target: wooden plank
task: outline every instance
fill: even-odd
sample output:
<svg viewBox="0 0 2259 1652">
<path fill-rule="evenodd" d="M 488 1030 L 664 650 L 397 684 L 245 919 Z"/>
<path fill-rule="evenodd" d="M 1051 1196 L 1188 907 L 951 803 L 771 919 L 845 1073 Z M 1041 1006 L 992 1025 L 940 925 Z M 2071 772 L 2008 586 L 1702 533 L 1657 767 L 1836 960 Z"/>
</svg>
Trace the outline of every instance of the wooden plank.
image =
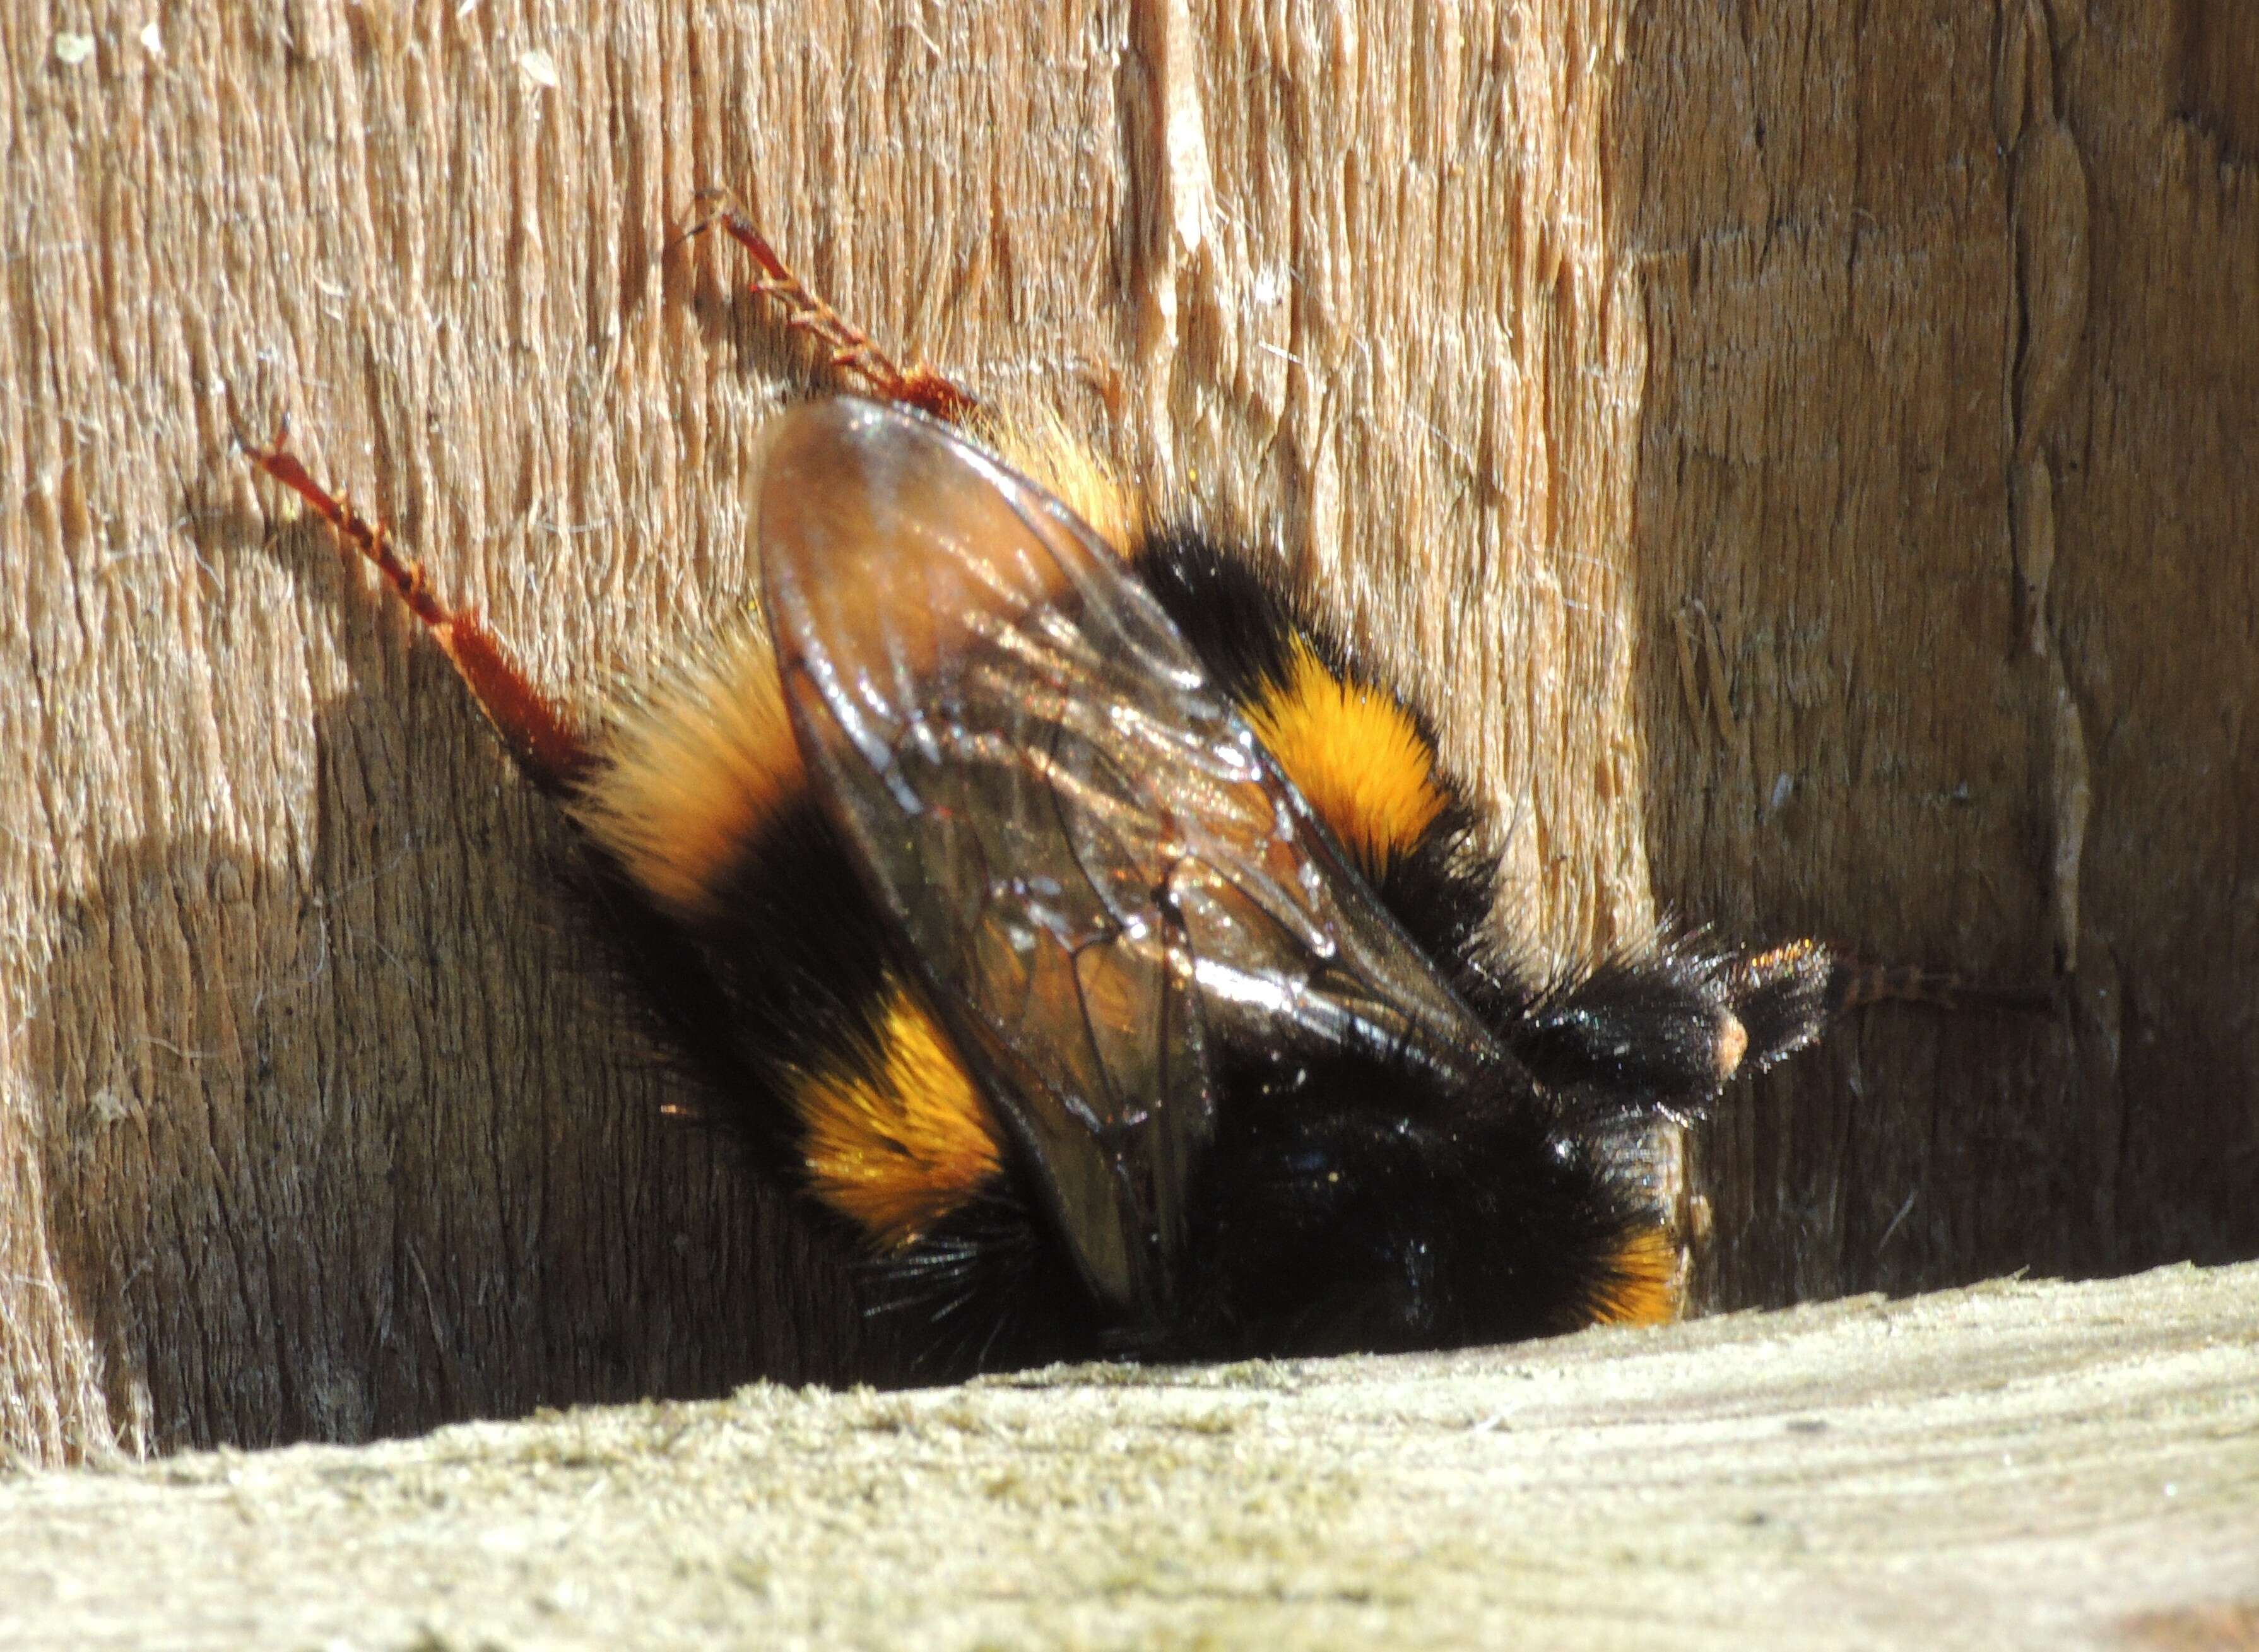
<svg viewBox="0 0 2259 1652">
<path fill-rule="evenodd" d="M 660 1125 L 669 1081 L 640 1059 L 539 872 L 559 841 L 429 650 L 244 471 L 230 438 L 293 414 L 308 456 L 389 516 L 450 592 L 480 602 L 546 682 L 591 700 L 729 609 L 749 587 L 744 488 L 762 416 L 804 375 L 707 248 L 668 245 L 697 187 L 733 183 L 844 305 L 993 392 L 1047 396 L 1244 528 L 1399 666 L 1498 809 L 1515 928 L 1557 951 L 1641 933 L 1657 902 L 1749 936 L 1810 929 L 1898 958 L 2076 976 L 2075 1013 L 2047 1028 L 1882 1018 L 1710 1127 L 1706 1177 L 1724 1301 L 2258 1250 L 2259 885 L 2244 689 L 2253 640 L 2248 489 L 2259 357 L 2236 317 L 2259 273 L 2238 7 L 1879 8 L 1828 0 L 1751 32 L 1692 0 L 1492 0 L 1441 8 L 1143 0 L 1106 5 L 615 7 L 600 26 L 513 4 L 387 9 L 310 3 L 64 28 L 29 11 L 0 20 L 0 125 L 11 160 L 0 337 L 0 1439 L 33 1456 L 380 1435 L 567 1400 L 721 1392 L 742 1378 L 884 1372 L 834 1258 L 752 1193 L 715 1144 Z"/>
<path fill-rule="evenodd" d="M 1935 1284 L 2015 1269 L 2087 1271 L 2259 1253 L 2255 808 L 2248 695 L 2259 591 L 2247 454 L 2259 430 L 2259 338 L 2248 320 L 2259 260 L 2249 66 L 2259 40 L 2250 8 L 2010 0 L 1996 8 L 1817 5 L 1739 30 L 1694 4 L 1642 7 L 1631 26 L 1606 164 L 1621 246 L 1638 263 L 1649 324 L 1635 535 L 1642 636 L 1689 664 L 1646 674 L 1650 837 L 1658 900 L 1739 929 L 1816 929 L 1878 954 L 2034 978 L 2066 971 L 2070 1011 L 2056 1027 L 1881 1016 L 1703 1136 L 1722 1298 L 1736 1303 Z"/>
<path fill-rule="evenodd" d="M 1859 1648 L 2249 1647 L 2259 1606 L 2259 1264 L 2084 1285 L 2001 1285 L 1892 1304 L 1873 1299 L 1457 1356 L 1145 1371 L 1084 1366 L 908 1395 L 749 1388 L 729 1400 L 586 1410 L 361 1448 L 194 1455 L 118 1474 L 52 1473 L 0 1482 L 0 1587 L 9 1637 L 26 1644 L 165 1646 L 770 1644 L 871 1646 L 1485 1645 Z"/>
</svg>

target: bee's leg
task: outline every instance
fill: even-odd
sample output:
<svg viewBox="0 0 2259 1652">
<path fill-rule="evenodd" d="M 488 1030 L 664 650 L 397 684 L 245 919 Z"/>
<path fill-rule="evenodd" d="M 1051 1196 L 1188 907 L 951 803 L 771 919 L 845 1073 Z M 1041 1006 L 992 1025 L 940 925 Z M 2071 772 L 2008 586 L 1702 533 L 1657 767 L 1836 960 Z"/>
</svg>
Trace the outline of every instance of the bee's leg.
<svg viewBox="0 0 2259 1652">
<path fill-rule="evenodd" d="M 343 495 L 334 495 L 315 481 L 287 447 L 287 425 L 264 447 L 245 444 L 245 452 L 261 471 L 297 493 L 343 541 L 380 572 L 396 595 L 438 644 L 501 737 L 510 757 L 534 784 L 552 796 L 568 791 L 590 765 L 589 751 L 567 711 L 524 675 L 499 640 L 473 611 L 448 608 L 432 593 L 423 566 L 414 560 L 403 561 L 392 552 L 383 523 L 367 521 Z"/>
<path fill-rule="evenodd" d="M 688 238 L 717 227 L 750 253 L 758 272 L 747 284 L 753 293 L 777 301 L 786 311 L 786 326 L 809 332 L 829 348 L 830 366 L 855 374 L 880 399 L 912 407 L 950 423 L 958 423 L 980 406 L 976 398 L 942 374 L 919 362 L 904 368 L 806 285 L 784 262 L 748 217 L 726 203 L 726 192 L 708 189 L 698 196 L 702 203 L 719 203 L 710 215 L 685 231 Z"/>
<path fill-rule="evenodd" d="M 1699 1112 L 1713 1102 L 1728 1080 L 1746 1067 L 1760 1068 L 1813 1041 L 1828 1022 L 1828 959 L 1823 951 L 1806 957 L 1787 948 L 1757 958 L 1721 957 L 1678 942 L 1610 957 L 1583 976 L 1520 991 L 1507 1019 L 1507 1043 L 1535 1078 L 1550 1089 L 1586 1097 L 1607 1110 L 1631 1114 Z"/>
<path fill-rule="evenodd" d="M 1679 942 L 1607 961 L 1583 979 L 1528 994 L 1516 1011 L 1510 1043 L 1541 1083 L 1593 1097 L 1628 1112 L 1699 1110 L 1714 1100 L 1727 1081 L 1742 1071 L 1760 1071 L 1814 1042 L 1840 1015 L 1885 1001 L 1916 1003 L 1958 1012 L 2045 1014 L 2056 1006 L 2056 994 L 2045 990 L 1978 982 L 1951 972 L 1869 965 L 1818 941 L 1805 939 L 1753 952 L 1713 954 Z"/>
<path fill-rule="evenodd" d="M 1844 1005 L 1838 990 L 1843 957 L 1820 942 L 1805 938 L 1755 952 L 1729 954 L 1715 966 L 1732 1014 L 1747 1043 L 1739 1065 L 1757 1072 L 1815 1041 Z"/>
<path fill-rule="evenodd" d="M 1892 1002 L 1922 1005 L 1953 1012 L 1985 1012 L 2027 1015 L 2051 1014 L 2062 1006 L 2062 993 L 2056 986 L 2013 986 L 1973 979 L 1956 972 L 1869 964 L 1844 951 L 1831 951 L 1828 993 L 1830 1015 L 1840 1015 L 1874 1005 Z"/>
<path fill-rule="evenodd" d="M 1886 1002 L 1917 1004 L 1956 1013 L 2043 1015 L 2056 1008 L 2058 995 L 2052 990 L 1977 980 L 1954 972 L 1870 964 L 1844 951 L 1808 939 L 1726 958 L 1721 976 L 1735 1013 L 1749 1030 L 1751 1057 L 1759 1065 L 1809 1042 L 1824 1025 L 1850 1012 Z"/>
</svg>

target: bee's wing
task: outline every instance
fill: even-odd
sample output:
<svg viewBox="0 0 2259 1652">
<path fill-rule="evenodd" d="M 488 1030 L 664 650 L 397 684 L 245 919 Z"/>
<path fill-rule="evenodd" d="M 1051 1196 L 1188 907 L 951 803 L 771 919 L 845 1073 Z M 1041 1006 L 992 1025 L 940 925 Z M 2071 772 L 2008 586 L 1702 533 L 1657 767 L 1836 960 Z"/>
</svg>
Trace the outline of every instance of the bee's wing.
<svg viewBox="0 0 2259 1652">
<path fill-rule="evenodd" d="M 765 591 L 788 707 L 816 791 L 904 936 L 937 1011 L 996 1099 L 1092 1288 L 1114 1308 L 1146 1319 L 1165 1312 L 1180 1248 L 1187 1182 L 1214 1122 L 1211 1066 L 1223 1042 L 1288 1019 L 1330 1040 L 1367 1039 L 1418 1049 L 1445 1066 L 1486 1057 L 1490 1039 L 1378 906 L 1143 586 L 1060 503 L 931 421 L 874 403 L 836 399 L 787 411 L 771 432 L 758 505 Z"/>
</svg>

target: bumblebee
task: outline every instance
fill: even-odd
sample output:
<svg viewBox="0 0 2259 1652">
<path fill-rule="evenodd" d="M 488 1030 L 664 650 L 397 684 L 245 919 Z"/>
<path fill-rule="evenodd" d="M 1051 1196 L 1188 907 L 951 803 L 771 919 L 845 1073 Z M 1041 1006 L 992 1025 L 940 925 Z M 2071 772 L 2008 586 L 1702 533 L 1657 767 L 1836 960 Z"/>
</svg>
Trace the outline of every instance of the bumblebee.
<svg viewBox="0 0 2259 1652">
<path fill-rule="evenodd" d="M 1563 979 L 1536 974 L 1490 931 L 1495 877 L 1476 812 L 1419 712 L 1262 566 L 1167 513 L 1050 429 L 1012 426 L 931 369 L 900 367 L 799 282 L 748 221 L 726 210 L 711 219 L 752 256 L 761 292 L 870 394 L 802 402 L 773 421 L 757 488 L 760 591 L 743 623 L 590 725 L 529 682 L 474 614 L 445 605 L 374 525 L 316 481 L 278 438 L 250 454 L 375 566 L 447 654 L 523 773 L 563 809 L 584 851 L 575 880 L 666 1046 L 698 1078 L 705 1110 L 871 1255 L 885 1300 L 916 1310 L 931 1368 L 949 1373 L 1090 1356 L 1187 1359 L 1449 1347 L 1672 1316 L 1678 1248 L 1620 1144 L 1643 1124 L 1700 1116 L 1731 1079 L 1806 1046 L 1861 988 L 1849 960 L 1810 940 L 1747 953 L 1673 941 L 1605 958 Z"/>
</svg>

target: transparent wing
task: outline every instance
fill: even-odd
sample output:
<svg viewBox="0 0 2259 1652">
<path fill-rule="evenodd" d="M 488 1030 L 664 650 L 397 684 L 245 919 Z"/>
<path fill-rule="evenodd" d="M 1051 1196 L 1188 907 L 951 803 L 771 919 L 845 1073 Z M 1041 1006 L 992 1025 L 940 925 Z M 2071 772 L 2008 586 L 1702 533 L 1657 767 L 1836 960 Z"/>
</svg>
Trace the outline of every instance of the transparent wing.
<svg viewBox="0 0 2259 1652">
<path fill-rule="evenodd" d="M 930 419 L 873 403 L 837 399 L 789 410 L 772 431 L 759 500 L 764 583 L 790 716 L 824 809 L 852 845 L 874 894 L 895 916 L 937 1011 L 997 1101 L 1088 1282 L 1106 1302 L 1138 1318 L 1165 1314 L 1179 1262 L 1187 1183 L 1215 1120 L 1212 1069 L 1223 1048 L 1288 1018 L 1320 1037 L 1399 1044 L 1448 1068 L 1490 1058 L 1492 1041 L 1365 889 L 1143 586 L 1062 505 Z"/>
</svg>

